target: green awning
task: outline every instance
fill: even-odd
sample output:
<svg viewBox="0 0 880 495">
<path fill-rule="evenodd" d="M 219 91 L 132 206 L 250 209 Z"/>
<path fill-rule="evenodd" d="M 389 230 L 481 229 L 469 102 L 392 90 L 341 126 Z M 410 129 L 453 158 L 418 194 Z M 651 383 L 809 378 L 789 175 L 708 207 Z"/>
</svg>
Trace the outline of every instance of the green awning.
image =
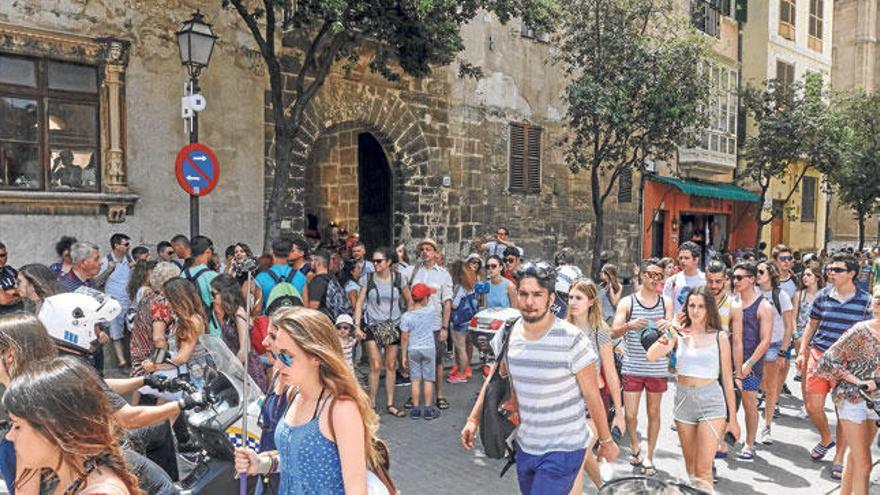
<svg viewBox="0 0 880 495">
<path fill-rule="evenodd" d="M 655 181 L 669 184 L 674 186 L 684 193 L 695 196 L 723 199 L 746 202 L 756 202 L 761 199 L 758 195 L 734 184 L 722 183 L 713 183 L 659 176 L 650 176 L 649 179 Z"/>
</svg>

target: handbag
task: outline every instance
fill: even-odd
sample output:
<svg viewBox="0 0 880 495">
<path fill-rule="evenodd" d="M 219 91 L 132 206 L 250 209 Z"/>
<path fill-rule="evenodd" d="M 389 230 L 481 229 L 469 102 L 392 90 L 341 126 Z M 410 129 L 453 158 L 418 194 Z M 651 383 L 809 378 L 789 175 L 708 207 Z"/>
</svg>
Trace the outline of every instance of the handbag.
<svg viewBox="0 0 880 495">
<path fill-rule="evenodd" d="M 509 373 L 503 377 L 499 371 L 501 364 L 506 358 L 511 333 L 514 322 L 507 323 L 503 330 L 501 349 L 497 357 L 497 363 L 489 379 L 480 416 L 480 437 L 484 452 L 488 458 L 501 459 L 508 457 L 508 464 L 501 471 L 502 477 L 515 461 L 515 451 L 510 441 L 519 423 L 518 408 Z"/>
<path fill-rule="evenodd" d="M 393 296 L 394 286 L 392 283 L 392 296 L 389 300 L 389 319 L 382 321 L 370 326 L 370 330 L 374 338 L 378 345 L 383 346 L 391 345 L 400 340 L 400 331 L 393 319 L 393 310 L 394 300 Z M 372 278 L 374 274 L 371 272 L 368 276 L 368 292 L 371 285 L 375 288 L 375 283 Z M 377 288 L 377 299 L 379 299 Z"/>
</svg>

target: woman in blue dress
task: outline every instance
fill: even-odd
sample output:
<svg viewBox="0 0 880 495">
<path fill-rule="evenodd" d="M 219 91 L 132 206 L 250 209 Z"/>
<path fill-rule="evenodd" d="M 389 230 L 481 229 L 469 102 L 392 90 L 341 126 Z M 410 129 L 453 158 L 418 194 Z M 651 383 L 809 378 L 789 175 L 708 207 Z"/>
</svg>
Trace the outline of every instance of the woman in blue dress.
<svg viewBox="0 0 880 495">
<path fill-rule="evenodd" d="M 350 366 L 345 362 L 340 344 L 331 321 L 321 312 L 300 307 L 281 309 L 272 316 L 270 331 L 277 331 L 272 350 L 278 362 L 278 376 L 282 383 L 292 389 L 289 408 L 278 424 L 275 433 L 276 451 L 258 454 L 248 449 L 236 448 L 236 469 L 252 476 L 276 472 L 280 473 L 280 495 L 367 493 L 367 471 L 384 463 L 376 447 L 375 436 L 378 426 L 378 419 L 365 392 L 361 389 Z"/>
</svg>

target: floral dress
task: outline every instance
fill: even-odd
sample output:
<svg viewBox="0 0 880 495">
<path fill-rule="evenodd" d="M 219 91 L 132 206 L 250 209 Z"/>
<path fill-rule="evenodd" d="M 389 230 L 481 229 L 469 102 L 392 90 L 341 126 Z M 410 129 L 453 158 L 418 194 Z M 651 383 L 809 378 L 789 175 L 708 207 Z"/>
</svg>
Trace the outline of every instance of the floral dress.
<svg viewBox="0 0 880 495">
<path fill-rule="evenodd" d="M 168 306 L 163 304 L 162 309 L 155 304 L 162 296 L 155 293 L 150 293 L 139 301 L 136 312 L 130 335 L 131 372 L 132 377 L 145 375 L 147 373 L 143 369 L 141 363 L 148 358 L 155 347 L 153 342 L 152 333 L 152 326 L 154 319 L 154 310 L 158 313 Z"/>
<path fill-rule="evenodd" d="M 838 406 L 844 399 L 855 404 L 862 402 L 857 386 L 844 380 L 847 371 L 860 380 L 867 380 L 875 376 L 880 365 L 880 341 L 868 325 L 868 322 L 864 321 L 855 324 L 847 331 L 821 356 L 816 373 L 823 378 L 837 382 L 833 392 L 833 400 Z M 871 394 L 873 399 L 880 399 L 880 391 L 876 391 Z"/>
</svg>

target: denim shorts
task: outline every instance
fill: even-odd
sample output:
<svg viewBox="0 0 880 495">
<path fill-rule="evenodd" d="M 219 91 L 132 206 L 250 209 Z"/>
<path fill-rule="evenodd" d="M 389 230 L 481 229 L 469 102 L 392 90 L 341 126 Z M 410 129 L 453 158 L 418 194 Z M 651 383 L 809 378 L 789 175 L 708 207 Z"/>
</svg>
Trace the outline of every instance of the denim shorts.
<svg viewBox="0 0 880 495">
<path fill-rule="evenodd" d="M 844 399 L 838 407 L 838 418 L 841 420 L 846 420 L 855 423 L 862 423 L 869 420 L 874 421 L 878 420 L 878 416 L 875 411 L 868 408 L 864 401 L 860 401 L 857 403 L 853 403 L 845 399 Z"/>
<path fill-rule="evenodd" d="M 552 495 L 565 494 L 569 492 L 584 460 L 586 449 L 581 449 L 574 451 L 559 451 L 549 452 L 542 455 L 536 455 L 525 453 L 517 444 L 516 451 L 516 469 L 521 495 Z"/>
<path fill-rule="evenodd" d="M 746 392 L 757 392 L 760 388 L 760 384 L 762 380 L 762 373 L 755 373 L 754 371 L 742 380 L 742 390 Z"/>
<path fill-rule="evenodd" d="M 435 353 L 434 349 L 409 349 L 408 352 L 410 379 L 420 379 L 426 381 L 432 382 L 436 381 L 436 366 Z"/>
<path fill-rule="evenodd" d="M 678 383 L 676 387 L 673 416 L 675 420 L 687 424 L 695 425 L 703 421 L 719 419 L 726 419 L 727 413 L 727 408 L 723 390 L 719 383 L 715 382 L 697 387 L 686 386 Z"/>
<path fill-rule="evenodd" d="M 775 362 L 779 357 L 779 353 L 781 349 L 781 340 L 776 342 L 772 342 L 768 350 L 764 356 L 764 362 Z"/>
</svg>

